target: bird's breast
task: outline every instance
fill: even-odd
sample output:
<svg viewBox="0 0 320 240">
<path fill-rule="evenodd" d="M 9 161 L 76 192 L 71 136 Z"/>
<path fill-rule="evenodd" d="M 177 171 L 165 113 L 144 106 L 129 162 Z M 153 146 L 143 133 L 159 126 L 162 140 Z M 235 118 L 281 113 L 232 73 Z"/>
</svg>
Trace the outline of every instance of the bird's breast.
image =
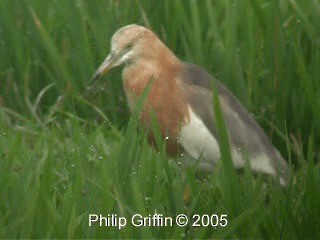
<svg viewBox="0 0 320 240">
<path fill-rule="evenodd" d="M 150 65 L 146 67 L 137 66 L 126 69 L 123 75 L 124 79 L 124 87 L 131 113 L 133 111 L 136 103 L 143 93 L 150 80 L 152 80 L 151 87 L 147 98 L 142 110 L 140 118 L 142 125 L 152 131 L 151 125 L 153 121 L 153 116 L 156 117 L 161 130 L 162 137 L 171 140 L 171 148 L 178 147 L 181 127 L 185 126 L 189 120 L 189 113 L 187 98 L 186 94 L 181 87 L 177 78 L 178 74 L 177 70 L 175 69 L 166 68 L 166 71 L 150 71 Z"/>
</svg>

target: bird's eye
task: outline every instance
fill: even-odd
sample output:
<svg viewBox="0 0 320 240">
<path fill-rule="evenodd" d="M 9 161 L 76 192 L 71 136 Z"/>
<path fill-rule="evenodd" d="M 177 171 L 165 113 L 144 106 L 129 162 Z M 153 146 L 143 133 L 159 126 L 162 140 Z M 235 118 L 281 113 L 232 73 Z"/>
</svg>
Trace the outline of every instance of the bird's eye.
<svg viewBox="0 0 320 240">
<path fill-rule="evenodd" d="M 126 45 L 126 49 L 131 49 L 133 47 L 133 43 L 131 42 Z"/>
</svg>

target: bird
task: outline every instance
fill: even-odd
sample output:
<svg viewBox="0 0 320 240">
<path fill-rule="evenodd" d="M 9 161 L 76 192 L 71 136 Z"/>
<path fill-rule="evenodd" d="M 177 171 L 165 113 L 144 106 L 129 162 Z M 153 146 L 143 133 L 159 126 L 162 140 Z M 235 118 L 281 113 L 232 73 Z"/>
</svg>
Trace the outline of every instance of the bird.
<svg viewBox="0 0 320 240">
<path fill-rule="evenodd" d="M 215 121 L 213 100 L 212 80 L 217 91 L 229 139 L 233 165 L 235 169 L 243 169 L 245 164 L 244 153 L 249 160 L 250 166 L 254 173 L 262 173 L 279 180 L 281 185 L 287 185 L 289 173 L 289 166 L 280 153 L 272 144 L 262 129 L 235 96 L 223 84 L 202 68 L 194 64 L 185 62 L 179 59 L 151 29 L 134 23 L 118 29 L 111 38 L 111 49 L 109 54 L 95 72 L 91 80 L 95 82 L 115 67 L 124 65 L 122 76 L 124 89 L 130 111 L 132 114 L 137 102 L 144 92 L 149 84 L 151 84 L 149 91 L 141 112 L 140 119 L 141 125 L 148 129 L 152 128 L 152 117 L 155 116 L 160 126 L 162 138 L 167 140 L 166 150 L 169 155 L 177 155 L 181 153 L 185 156 L 184 165 L 189 166 L 195 166 L 197 170 L 206 174 L 211 173 L 221 158 L 217 129 Z M 149 139 L 154 144 L 154 137 L 151 129 Z"/>
</svg>

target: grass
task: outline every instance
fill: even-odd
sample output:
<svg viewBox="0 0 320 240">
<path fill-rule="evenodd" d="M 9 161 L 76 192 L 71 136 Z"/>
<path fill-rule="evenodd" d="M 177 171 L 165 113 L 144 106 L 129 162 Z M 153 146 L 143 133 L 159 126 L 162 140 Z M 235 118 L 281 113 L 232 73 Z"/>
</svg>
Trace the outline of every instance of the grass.
<svg viewBox="0 0 320 240">
<path fill-rule="evenodd" d="M 320 72 L 320 2 L 316 0 L 197 1 L 84 1 L 1 0 L 0 6 L 0 238 L 205 238 L 252 238 L 319 239 L 320 218 L 320 121 Z M 120 27 L 134 22 L 150 26 L 180 58 L 201 65 L 227 85 L 254 116 L 292 167 L 296 177 L 285 189 L 259 176 L 255 179 L 247 166 L 243 175 L 235 175 L 228 165 L 228 145 L 222 142 L 223 161 L 210 176 L 204 179 L 195 178 L 192 169 L 181 169 L 179 161 L 166 157 L 162 140 L 157 141 L 159 152 L 148 145 L 144 132 L 136 131 L 138 125 L 137 116 L 130 117 L 122 89 L 121 70 L 114 70 L 100 85 L 96 94 L 85 91 L 91 76 L 108 52 L 111 36 Z M 89 214 L 115 214 L 129 219 L 135 212 L 145 216 L 156 213 L 171 217 L 184 212 L 191 220 L 193 214 L 227 214 L 228 225 L 224 227 L 165 227 L 135 227 L 129 224 L 124 228 L 88 226 Z M 222 117 L 218 129 L 225 136 Z M 186 187 L 191 191 L 188 201 L 184 198 Z M 219 106 L 216 98 L 214 106 Z"/>
</svg>

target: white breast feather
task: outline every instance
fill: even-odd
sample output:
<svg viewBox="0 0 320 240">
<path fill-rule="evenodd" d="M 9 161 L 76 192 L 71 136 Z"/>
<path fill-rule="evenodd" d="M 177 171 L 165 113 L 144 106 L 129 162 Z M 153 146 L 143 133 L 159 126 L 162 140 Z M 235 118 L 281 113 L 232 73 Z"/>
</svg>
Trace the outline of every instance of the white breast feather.
<svg viewBox="0 0 320 240">
<path fill-rule="evenodd" d="M 190 107 L 189 108 L 190 118 L 190 122 L 186 126 L 182 127 L 180 135 L 180 143 L 188 154 L 192 157 L 197 160 L 200 156 L 204 159 L 214 163 L 220 159 L 220 153 L 219 146 L 217 141 L 207 128 L 200 118 L 196 116 Z"/>
</svg>

